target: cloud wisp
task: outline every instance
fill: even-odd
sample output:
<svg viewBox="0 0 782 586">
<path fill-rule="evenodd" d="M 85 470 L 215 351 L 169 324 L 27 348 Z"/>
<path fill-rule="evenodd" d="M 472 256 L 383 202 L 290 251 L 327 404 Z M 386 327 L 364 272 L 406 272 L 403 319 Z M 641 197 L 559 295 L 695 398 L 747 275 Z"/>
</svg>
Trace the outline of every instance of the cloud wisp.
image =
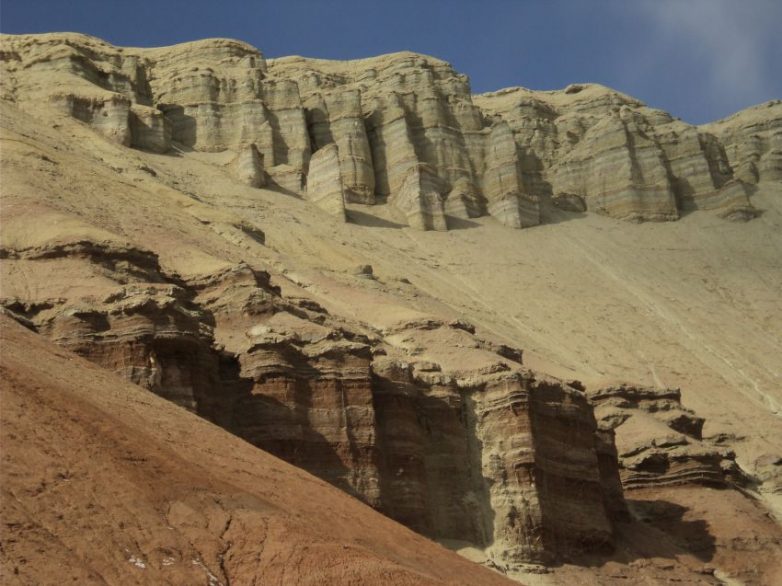
<svg viewBox="0 0 782 586">
<path fill-rule="evenodd" d="M 700 86 L 697 90 L 704 100 L 706 109 L 728 113 L 758 102 L 773 98 L 779 91 L 779 81 L 772 75 L 782 22 L 782 3 L 763 0 L 643 0 L 635 4 L 642 18 L 650 25 L 656 41 L 651 49 L 645 46 L 644 62 L 655 67 L 678 70 L 671 78 L 687 80 Z"/>
</svg>

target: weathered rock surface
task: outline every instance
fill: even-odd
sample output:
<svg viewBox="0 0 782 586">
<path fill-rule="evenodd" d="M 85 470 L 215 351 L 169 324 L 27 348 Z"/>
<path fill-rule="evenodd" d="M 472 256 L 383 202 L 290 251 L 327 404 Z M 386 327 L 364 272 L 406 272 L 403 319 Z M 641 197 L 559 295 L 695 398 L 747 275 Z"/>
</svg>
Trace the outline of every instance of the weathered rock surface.
<svg viewBox="0 0 782 586">
<path fill-rule="evenodd" d="M 444 198 L 443 193 L 445 186 L 430 166 L 418 164 L 409 169 L 398 191 L 388 200 L 404 213 L 410 226 L 423 230 L 448 230 L 444 211 Z"/>
<path fill-rule="evenodd" d="M 746 484 L 748 480 L 735 461 L 735 454 L 729 449 L 702 438 L 704 419 L 682 406 L 680 390 L 643 388 L 624 385 L 602 389 L 589 393 L 590 400 L 595 406 L 595 412 L 600 430 L 615 433 L 622 483 L 625 489 L 696 484 L 723 487 Z"/>
<path fill-rule="evenodd" d="M 345 221 L 345 204 L 346 194 L 340 169 L 340 159 L 337 144 L 331 143 L 316 151 L 311 159 L 309 173 L 307 177 L 307 198 L 328 213 Z"/>
<path fill-rule="evenodd" d="M 86 361 L 0 316 L 4 346 L 0 359 L 2 409 L 3 483 L 0 578 L 4 584 L 114 583 L 119 584 L 229 584 L 332 585 L 358 583 L 413 586 L 514 584 L 504 576 L 469 562 L 388 519 L 310 475 L 255 448 L 228 433 Z"/>
<path fill-rule="evenodd" d="M 171 149 L 172 137 L 172 130 L 170 121 L 161 111 L 156 108 L 140 104 L 131 104 L 129 122 L 132 145 L 137 148 L 159 153 L 166 153 Z"/>
<path fill-rule="evenodd" d="M 782 181 L 782 101 L 776 100 L 744 110 L 725 119 L 705 126 L 707 130 L 719 138 L 736 178 L 751 184 L 755 184 L 761 181 Z"/>
<path fill-rule="evenodd" d="M 304 104 L 313 151 L 331 144 L 337 145 L 339 156 L 339 163 L 335 171 L 340 175 L 346 192 L 346 198 L 349 202 L 372 204 L 375 200 L 375 174 L 372 162 L 372 153 L 364 122 L 361 104 L 361 93 L 357 90 L 304 94 Z"/>
<path fill-rule="evenodd" d="M 552 187 L 556 193 L 575 193 L 584 197 L 589 209 L 598 210 L 618 218 L 634 220 L 673 220 L 678 218 L 676 202 L 661 151 L 657 144 L 642 133 L 631 111 L 627 107 L 617 115 L 609 115 L 587 130 L 581 140 L 559 163 Z"/>
<path fill-rule="evenodd" d="M 84 35 L 47 34 L 35 36 L 3 36 L 4 95 L 23 107 L 27 100 L 47 101 L 115 142 L 165 153 L 174 144 L 206 152 L 234 151 L 246 158 L 246 145 L 254 143 L 273 184 L 297 195 L 306 190 L 311 201 L 329 200 L 339 182 L 347 203 L 371 204 L 386 200 L 398 206 L 413 228 L 446 230 L 440 207 L 456 219 L 488 213 L 510 227 L 520 228 L 539 225 L 541 200 L 563 201 L 561 194 L 583 198 L 587 210 L 633 221 L 675 220 L 683 210 L 714 209 L 729 219 L 753 218 L 747 184 L 782 178 L 779 103 L 773 103 L 698 129 L 620 93 L 595 85 L 571 85 L 561 91 L 533 92 L 519 87 L 472 97 L 468 80 L 443 61 L 409 52 L 347 62 L 288 57 L 267 62 L 258 50 L 239 41 L 212 39 L 157 49 L 124 49 Z M 312 176 L 310 156 L 330 144 L 336 145 L 339 164 L 323 179 L 323 161 L 318 159 Z M 425 184 L 438 187 L 421 197 L 410 195 L 411 175 L 428 168 Z M 326 180 L 326 196 L 314 194 Z"/>
<path fill-rule="evenodd" d="M 263 161 L 263 156 L 253 142 L 241 148 L 229 165 L 229 169 L 234 176 L 241 182 L 252 187 L 262 187 L 266 185 L 266 178 Z"/>
<path fill-rule="evenodd" d="M 452 379 L 434 364 L 409 365 L 390 359 L 373 362 L 377 386 L 375 402 L 384 475 L 385 512 L 423 533 L 442 539 L 465 540 L 490 550 L 492 559 L 502 567 L 512 567 L 520 561 L 548 561 L 554 551 L 561 555 L 612 546 L 613 526 L 604 502 L 613 499 L 603 488 L 597 463 L 596 428 L 583 394 L 562 384 L 536 380 L 528 373 L 500 372 L 490 375 Z M 606 482 L 618 481 L 615 459 L 612 470 L 606 470 Z M 623 508 L 620 488 L 614 507 Z"/>
<path fill-rule="evenodd" d="M 130 122 L 131 104 L 130 100 L 121 95 L 106 92 L 102 95 L 81 95 L 67 94 L 50 96 L 52 107 L 89 125 L 105 137 L 124 146 L 129 146 L 132 142 Z M 140 142 L 148 142 L 147 136 L 144 132 Z"/>
<path fill-rule="evenodd" d="M 753 126 L 739 115 L 711 125 L 693 127 L 663 112 L 649 108 L 633 98 L 594 84 L 572 85 L 562 91 L 537 92 L 516 88 L 476 96 L 475 103 L 485 112 L 505 120 L 512 128 L 522 156 L 523 176 L 538 196 L 557 199 L 561 193 L 583 197 L 588 210 L 636 221 L 677 219 L 681 211 L 718 209 L 730 217 L 732 211 L 751 209 L 744 184 L 758 182 L 760 176 L 738 171 L 740 150 L 745 158 L 764 158 L 764 167 L 779 169 L 772 140 L 779 116 L 771 103 L 759 124 L 766 138 L 749 147 L 745 139 L 730 159 L 726 153 L 729 143 L 741 141 L 741 129 Z"/>
<path fill-rule="evenodd" d="M 315 304 L 286 299 L 269 281 L 269 275 L 244 264 L 190 281 L 166 274 L 150 251 L 78 244 L 3 252 L 3 257 L 36 272 L 35 263 L 79 263 L 96 278 L 109 279 L 103 291 L 89 297 L 50 287 L 48 301 L 3 297 L 3 306 L 47 337 L 129 380 L 204 417 L 252 443 L 340 487 L 393 518 L 432 538 L 467 541 L 487 551 L 494 563 L 505 569 L 613 546 L 615 512 L 624 509 L 612 442 L 601 437 L 585 393 L 553 379 L 539 379 L 520 365 L 520 352 L 497 354 L 503 347 L 479 340 L 472 325 L 454 321 L 455 327 L 435 320 L 406 323 L 382 336 L 333 317 Z M 407 348 L 428 346 L 469 348 L 469 361 L 457 367 L 411 356 Z"/>
</svg>

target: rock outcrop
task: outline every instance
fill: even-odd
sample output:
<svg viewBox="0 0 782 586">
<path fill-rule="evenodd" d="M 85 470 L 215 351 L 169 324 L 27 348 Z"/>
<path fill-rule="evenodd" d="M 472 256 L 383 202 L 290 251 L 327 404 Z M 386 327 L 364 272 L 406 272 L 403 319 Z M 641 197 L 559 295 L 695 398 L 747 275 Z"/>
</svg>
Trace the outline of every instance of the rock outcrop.
<svg viewBox="0 0 782 586">
<path fill-rule="evenodd" d="M 137 384 L 183 407 L 214 419 L 211 406 L 222 399 L 212 394 L 219 388 L 221 357 L 213 348 L 209 316 L 192 303 L 192 294 L 179 284 L 163 275 L 156 255 L 150 251 L 87 243 L 72 244 L 21 251 L 2 249 L 2 257 L 20 263 L 59 259 L 83 262 L 94 275 L 108 270 L 115 284 L 102 298 L 59 296 L 43 302 L 17 298 L 4 298 L 1 304 L 12 312 L 29 318 L 37 331 L 65 347 Z"/>
<path fill-rule="evenodd" d="M 54 108 L 89 125 L 108 139 L 128 147 L 133 142 L 130 123 L 131 101 L 122 95 L 107 92 L 99 95 L 84 95 L 68 94 L 52 95 L 49 100 Z M 149 142 L 147 134 L 142 132 L 143 136 L 139 142 L 145 143 Z"/>
<path fill-rule="evenodd" d="M 616 218 L 634 220 L 674 220 L 678 218 L 676 201 L 660 147 L 641 130 L 630 109 L 625 106 L 618 116 L 609 115 L 587 130 L 581 140 L 559 162 L 553 182 L 554 193 L 580 194 L 587 203 L 587 209 L 599 210 Z"/>
<path fill-rule="evenodd" d="M 44 336 L 129 380 L 204 417 L 252 443 L 328 481 L 419 532 L 432 538 L 467 541 L 484 550 L 497 566 L 507 569 L 612 546 L 616 512 L 625 509 L 611 436 L 601 435 L 585 393 L 563 382 L 533 374 L 520 364 L 521 352 L 476 337 L 475 328 L 465 322 L 413 321 L 382 334 L 331 316 L 314 302 L 284 298 L 266 273 L 243 263 L 188 282 L 163 271 L 154 252 L 111 245 L 77 243 L 22 250 L 3 248 L 3 258 L 34 270 L 34 263 L 78 263 L 106 284 L 91 297 L 52 287 L 45 303 L 34 298 L 4 297 L 1 304 Z M 465 348 L 470 366 L 421 359 L 416 353 L 428 348 Z"/>
<path fill-rule="evenodd" d="M 691 126 L 663 112 L 649 108 L 633 98 L 595 84 L 571 85 L 563 91 L 535 92 L 516 87 L 478 96 L 474 100 L 484 112 L 506 121 L 512 127 L 522 158 L 523 176 L 534 194 L 559 200 L 564 196 L 576 195 L 584 199 L 588 210 L 635 221 L 674 220 L 685 210 L 717 210 L 726 217 L 749 217 L 753 212 L 748 197 L 748 185 L 761 179 L 751 173 L 738 173 L 738 154 L 731 159 L 725 154 L 730 141 L 737 141 L 740 131 L 731 130 L 742 124 L 732 119 L 701 127 Z M 766 167 L 778 168 L 772 137 L 780 115 L 771 107 L 771 115 L 767 112 L 760 124 L 766 137 L 753 147 L 744 146 L 745 157 L 760 157 L 764 152 Z"/>
<path fill-rule="evenodd" d="M 736 178 L 750 184 L 755 184 L 762 181 L 782 181 L 782 100 L 775 100 L 744 110 L 725 119 L 705 126 L 708 131 L 718 138 Z"/>
<path fill-rule="evenodd" d="M 140 104 L 131 104 L 130 110 L 129 125 L 131 141 L 134 147 L 158 153 L 166 153 L 172 148 L 172 128 L 168 118 L 162 112 L 156 108 Z"/>
<path fill-rule="evenodd" d="M 493 561 L 502 567 L 512 567 L 522 561 L 550 561 L 553 551 L 560 555 L 608 547 L 613 543 L 613 526 L 604 502 L 610 499 L 601 482 L 618 482 L 615 460 L 613 468 L 607 467 L 604 480 L 599 472 L 595 422 L 581 392 L 552 381 L 537 381 L 531 373 L 506 372 L 454 380 L 433 364 L 409 365 L 392 360 L 375 360 L 373 367 L 376 378 L 375 402 L 382 453 L 384 511 L 424 534 L 443 539 L 465 540 L 490 550 Z M 624 504 L 621 495 L 614 504 L 620 510 Z"/>
<path fill-rule="evenodd" d="M 704 419 L 682 406 L 680 390 L 676 389 L 655 389 L 623 385 L 589 392 L 590 401 L 594 404 L 599 427 L 603 432 L 615 433 L 622 483 L 625 489 L 697 484 L 719 487 L 745 484 L 748 480 L 735 461 L 735 455 L 730 449 L 702 438 Z"/>
<path fill-rule="evenodd" d="M 4 349 L 0 355 L 1 439 L 3 450 L 2 548 L 1 553 L 3 582 L 14 584 L 107 583 L 238 584 L 261 582 L 284 586 L 318 586 L 358 583 L 388 586 L 498 586 L 515 584 L 506 577 L 471 562 L 405 528 L 319 480 L 57 346 L 0 315 Z"/>
<path fill-rule="evenodd" d="M 366 131 L 361 104 L 361 93 L 357 90 L 316 93 L 306 96 L 304 104 L 313 151 L 331 144 L 338 146 L 339 164 L 335 172 L 339 173 L 349 202 L 371 204 L 375 202 L 375 173 L 373 168 L 371 147 Z"/>
<path fill-rule="evenodd" d="M 307 179 L 306 198 L 328 213 L 345 221 L 345 204 L 346 194 L 340 169 L 340 161 L 338 148 L 335 144 L 331 143 L 316 151 L 311 158 L 309 173 Z"/>
<path fill-rule="evenodd" d="M 266 185 L 266 179 L 263 161 L 263 156 L 253 142 L 241 148 L 229 165 L 229 169 L 236 179 L 245 184 L 250 186 L 259 188 Z"/>
<path fill-rule="evenodd" d="M 85 35 L 3 36 L 4 95 L 23 107 L 27 100 L 45 101 L 118 143 L 162 153 L 174 145 L 206 152 L 236 151 L 238 158 L 247 157 L 247 144 L 254 144 L 271 185 L 318 202 L 332 200 L 331 191 L 341 190 L 346 203 L 372 204 L 386 201 L 400 208 L 412 228 L 446 230 L 445 214 L 460 218 L 489 214 L 509 227 L 523 228 L 540 224 L 540 203 L 580 197 L 586 210 L 634 221 L 675 221 L 683 211 L 706 209 L 731 219 L 748 219 L 755 215 L 749 199 L 749 184 L 782 177 L 779 103 L 773 103 L 698 129 L 620 93 L 593 84 L 571 85 L 561 91 L 532 92 L 518 87 L 472 97 L 468 79 L 440 60 L 407 52 L 348 62 L 288 57 L 267 62 L 256 48 L 234 40 L 212 39 L 157 49 L 122 49 Z M 311 165 L 310 156 L 334 144 L 339 164 L 324 179 L 322 159 Z M 326 210 L 340 216 L 339 205 L 329 203 Z M 314 192 L 327 182 L 323 198 Z"/>
<path fill-rule="evenodd" d="M 389 200 L 392 203 L 404 213 L 410 226 L 423 230 L 447 230 L 447 226 L 444 209 L 444 197 L 443 193 L 445 186 L 430 166 L 418 164 L 409 169 L 399 189 Z"/>
</svg>

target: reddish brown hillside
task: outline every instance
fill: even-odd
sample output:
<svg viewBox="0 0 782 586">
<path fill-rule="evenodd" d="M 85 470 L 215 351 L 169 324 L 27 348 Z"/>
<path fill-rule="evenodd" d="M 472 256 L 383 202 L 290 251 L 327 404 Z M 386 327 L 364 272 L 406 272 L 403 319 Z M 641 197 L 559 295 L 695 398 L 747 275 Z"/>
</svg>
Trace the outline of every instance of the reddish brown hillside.
<svg viewBox="0 0 782 586">
<path fill-rule="evenodd" d="M 448 551 L 379 514 L 326 483 L 255 448 L 181 408 L 135 386 L 2 318 L 2 358 L 0 362 L 2 398 L 2 584 L 505 584 L 509 581 Z"/>
</svg>

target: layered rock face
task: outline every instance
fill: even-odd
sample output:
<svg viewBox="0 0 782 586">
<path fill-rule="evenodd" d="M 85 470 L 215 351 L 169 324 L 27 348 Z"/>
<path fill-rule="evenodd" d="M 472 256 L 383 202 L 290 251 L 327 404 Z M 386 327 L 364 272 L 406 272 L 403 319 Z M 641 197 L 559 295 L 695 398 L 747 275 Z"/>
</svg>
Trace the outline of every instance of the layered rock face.
<svg viewBox="0 0 782 586">
<path fill-rule="evenodd" d="M 423 533 L 438 538 L 467 541 L 489 549 L 493 560 L 501 567 L 510 568 L 519 561 L 551 561 L 553 551 L 561 555 L 612 546 L 613 540 L 611 505 L 623 510 L 621 492 L 612 495 L 605 487 L 619 485 L 616 461 L 601 474 L 598 464 L 597 427 L 582 393 L 563 384 L 537 380 L 529 373 L 503 372 L 464 379 L 448 377 L 434 364 L 407 365 L 393 360 L 374 361 L 376 380 L 375 402 L 382 452 L 384 511 Z"/>
<path fill-rule="evenodd" d="M 720 487 L 745 484 L 747 479 L 736 463 L 734 453 L 729 449 L 702 437 L 704 419 L 682 406 L 680 390 L 676 389 L 655 389 L 623 385 L 589 392 L 590 401 L 594 404 L 599 429 L 616 434 L 616 445 L 618 452 L 622 485 L 627 489 L 696 484 Z"/>
<path fill-rule="evenodd" d="M 619 218 L 637 221 L 677 219 L 682 211 L 714 210 L 731 219 L 746 219 L 754 214 L 748 198 L 751 185 L 774 175 L 780 169 L 774 139 L 782 111 L 773 101 L 763 108 L 764 116 L 753 124 L 741 115 L 710 125 L 694 127 L 625 95 L 595 84 L 571 85 L 563 91 L 536 92 L 514 88 L 477 96 L 474 102 L 486 113 L 502 119 L 510 125 L 521 153 L 523 176 L 534 188 L 533 192 L 544 198 L 552 197 L 555 205 L 576 196 L 583 199 L 586 209 Z M 739 170 L 742 162 L 757 159 L 766 170 L 765 176 Z M 753 140 L 745 138 L 754 128 L 764 135 Z"/>
<path fill-rule="evenodd" d="M 537 376 L 522 367 L 520 352 L 476 336 L 474 326 L 458 321 L 448 324 L 435 320 L 405 323 L 384 334 L 332 316 L 312 300 L 283 297 L 265 273 L 243 263 L 187 282 L 162 270 L 155 253 L 111 243 L 97 245 L 75 242 L 25 249 L 3 248 L 3 257 L 13 270 L 62 272 L 75 271 L 99 283 L 90 294 L 52 285 L 45 300 L 23 295 L 2 297 L 6 310 L 43 335 L 143 387 L 205 417 L 259 447 L 317 475 L 421 533 L 437 539 L 459 540 L 484 549 L 498 567 L 507 568 L 612 546 L 616 513 L 624 508 L 613 444 L 601 436 L 585 393 L 560 381 Z M 465 348 L 466 365 L 458 366 L 416 357 L 421 348 L 435 344 L 437 348 Z"/>
<path fill-rule="evenodd" d="M 328 213 L 345 221 L 345 194 L 341 171 L 338 147 L 332 142 L 319 150 L 311 157 L 307 189 L 307 198 Z"/>
<path fill-rule="evenodd" d="M 340 215 L 337 193 L 349 204 L 389 203 L 397 207 L 413 228 L 447 230 L 447 217 L 467 218 L 490 214 L 509 227 L 522 228 L 540 224 L 541 202 L 571 202 L 562 209 L 580 211 L 582 201 L 586 210 L 635 221 L 677 219 L 682 211 L 712 209 L 733 220 L 753 217 L 747 186 L 782 176 L 779 140 L 780 103 L 767 104 L 760 119 L 750 113 L 698 129 L 615 91 L 597 85 L 573 85 L 561 91 L 536 92 L 517 88 L 472 97 L 468 80 L 442 61 L 408 52 L 349 62 L 288 57 L 267 62 L 257 49 L 237 41 L 213 39 L 158 49 L 121 49 L 87 36 L 49 34 L 32 37 L 3 37 L 4 93 L 23 107 L 26 100 L 49 101 L 55 108 L 92 126 L 112 141 L 162 153 L 174 147 L 213 152 L 232 150 L 245 157 L 248 143 L 255 145 L 270 183 L 294 194 L 304 194 L 333 214 Z M 310 156 L 328 145 L 336 145 L 336 154 L 327 149 L 311 166 Z"/>
<path fill-rule="evenodd" d="M 1 440 L 3 448 L 2 551 L 2 582 L 12 584 L 110 583 L 115 584 L 274 584 L 280 586 L 319 586 L 358 583 L 389 586 L 513 586 L 508 578 L 469 561 L 416 534 L 304 472 L 51 343 L 1 315 L 4 348 L 0 356 Z"/>
<path fill-rule="evenodd" d="M 584 393 L 554 379 L 539 380 L 520 365 L 521 352 L 477 338 L 472 327 L 458 322 L 448 325 L 433 319 L 405 324 L 385 333 L 368 331 L 337 319 L 307 300 L 287 300 L 249 276 L 246 269 L 198 285 L 198 300 L 215 317 L 217 341 L 239 359 L 241 378 L 252 386 L 234 402 L 231 430 L 251 442 L 326 479 L 410 527 L 432 538 L 464 541 L 488 550 L 495 563 L 506 568 L 612 545 L 613 525 L 624 505 L 613 442 L 602 439 Z M 433 340 L 460 348 L 475 347 L 476 367 L 465 370 L 411 356 L 405 348 L 427 346 Z M 235 328 L 246 328 L 241 337 Z"/>
<path fill-rule="evenodd" d="M 229 166 L 231 172 L 239 181 L 252 187 L 262 187 L 266 185 L 266 176 L 263 161 L 263 157 L 254 143 L 250 143 L 240 150 L 231 162 Z"/>
<path fill-rule="evenodd" d="M 447 226 L 442 193 L 443 183 L 437 176 L 433 169 L 427 165 L 417 165 L 409 169 L 400 187 L 391 200 L 405 215 L 410 226 L 423 230 L 447 230 Z"/>
<path fill-rule="evenodd" d="M 678 218 L 678 212 L 669 176 L 659 147 L 651 140 L 641 133 L 629 109 L 625 109 L 619 117 L 609 117 L 590 128 L 579 143 L 559 164 L 553 187 L 556 192 L 580 195 L 586 200 L 588 209 L 597 209 L 614 216 L 627 219 L 670 220 Z"/>
<path fill-rule="evenodd" d="M 77 263 L 94 275 L 110 274 L 114 286 L 97 292 L 95 296 L 55 296 L 45 301 L 3 297 L 2 306 L 28 319 L 35 329 L 65 347 L 143 387 L 183 407 L 219 421 L 226 419 L 218 412 L 224 407 L 223 389 L 228 389 L 224 368 L 226 356 L 214 349 L 210 317 L 192 302 L 192 293 L 183 287 L 182 283 L 163 275 L 156 254 L 145 250 L 87 243 L 74 243 L 68 245 L 21 251 L 2 249 L 0 255 L 9 262 L 24 266 L 37 261 L 49 263 Z"/>
<path fill-rule="evenodd" d="M 461 185 L 472 185 L 469 206 L 475 216 L 488 206 L 488 211 L 502 222 L 513 227 L 531 226 L 540 222 L 537 196 L 524 190 L 516 145 L 508 128 L 501 124 L 495 127 L 472 102 L 468 80 L 442 61 L 410 53 L 400 53 L 346 64 L 294 57 L 270 61 L 270 76 L 297 80 L 306 109 L 313 142 L 333 141 L 338 144 L 349 202 L 374 203 L 376 199 L 388 197 L 409 218 L 411 226 L 424 229 L 445 229 L 444 221 L 432 218 L 440 213 L 438 200 L 447 200 L 454 191 L 456 200 L 450 207 L 458 210 L 465 205 L 457 200 L 464 194 Z M 425 164 L 428 178 L 414 178 L 421 170 Z"/>
<path fill-rule="evenodd" d="M 763 181 L 782 181 L 782 100 L 776 100 L 740 112 L 723 120 L 707 125 L 706 129 L 718 137 L 725 150 L 729 162 L 737 179 L 753 184 Z"/>
</svg>

